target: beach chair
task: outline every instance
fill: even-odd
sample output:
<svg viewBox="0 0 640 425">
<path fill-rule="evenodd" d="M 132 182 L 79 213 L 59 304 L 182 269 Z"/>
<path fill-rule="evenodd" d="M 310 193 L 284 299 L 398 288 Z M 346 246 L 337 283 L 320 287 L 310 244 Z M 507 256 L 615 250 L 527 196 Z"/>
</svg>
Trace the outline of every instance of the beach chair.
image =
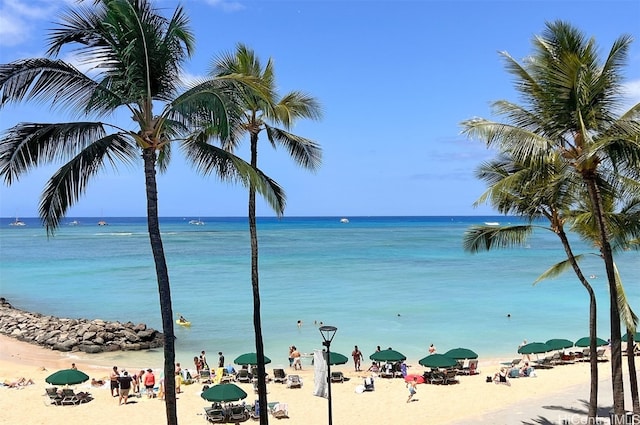
<svg viewBox="0 0 640 425">
<path fill-rule="evenodd" d="M 344 381 L 344 376 L 343 372 L 339 371 L 335 371 L 337 372 L 331 372 L 331 382 L 339 383 L 343 383 Z"/>
<path fill-rule="evenodd" d="M 235 405 L 228 408 L 226 422 L 233 423 L 237 423 L 245 421 L 249 419 L 249 416 L 244 406 L 240 405 Z"/>
<path fill-rule="evenodd" d="M 464 367 L 463 370 L 463 374 L 466 375 L 470 375 L 468 376 L 479 374 L 480 372 L 477 367 L 478 365 L 478 360 L 474 359 L 475 360 L 469 360 L 468 365 L 469 366 Z"/>
<path fill-rule="evenodd" d="M 47 387 L 49 388 L 45 388 L 46 392 L 46 394 L 50 400 L 51 404 L 60 405 L 62 401 L 63 397 L 58 393 L 57 388 L 58 387 Z"/>
<path fill-rule="evenodd" d="M 302 388 L 302 381 L 299 375 L 288 375 L 286 384 L 287 388 Z"/>
<path fill-rule="evenodd" d="M 226 422 L 226 417 L 224 412 L 222 408 L 205 407 L 205 419 L 212 423 L 222 423 Z"/>
<path fill-rule="evenodd" d="M 608 361 L 607 357 L 605 356 L 606 350 L 607 349 L 601 348 L 599 350 L 598 348 L 596 353 L 597 361 L 601 362 L 605 362 Z"/>
<path fill-rule="evenodd" d="M 274 378 L 273 381 L 277 383 L 285 383 L 286 381 L 286 372 L 281 368 L 280 368 L 273 369 Z"/>
<path fill-rule="evenodd" d="M 275 418 L 280 419 L 284 418 L 288 418 L 288 405 L 285 403 L 279 403 L 280 402 L 277 403 L 271 407 L 270 412 L 273 416 Z"/>
<path fill-rule="evenodd" d="M 394 376 L 393 366 L 392 364 L 387 362 L 382 368 L 379 374 L 380 378 L 393 378 Z"/>
<path fill-rule="evenodd" d="M 77 397 L 73 389 L 69 388 L 66 388 L 62 389 L 62 396 L 61 405 L 77 405 L 81 403 L 80 399 Z"/>
<path fill-rule="evenodd" d="M 250 374 L 248 369 L 240 369 L 237 374 L 235 379 L 239 382 L 245 383 L 249 383 L 253 380 Z"/>
<path fill-rule="evenodd" d="M 520 363 L 522 359 L 521 358 L 518 358 L 514 359 L 510 362 L 502 362 L 501 364 L 505 366 L 511 367 L 515 367 L 516 366 Z"/>
<path fill-rule="evenodd" d="M 439 371 L 432 371 L 429 378 L 429 383 L 432 384 L 444 384 L 445 382 L 445 375 L 443 372 Z"/>
<path fill-rule="evenodd" d="M 457 384 L 460 382 L 459 381 L 457 377 L 458 371 L 455 369 L 450 369 L 445 372 L 444 377 L 444 384 L 449 385 L 453 384 Z"/>
<path fill-rule="evenodd" d="M 366 377 L 364 380 L 364 386 L 365 390 L 363 390 L 369 392 L 375 390 L 374 383 L 374 379 L 371 377 Z"/>
</svg>

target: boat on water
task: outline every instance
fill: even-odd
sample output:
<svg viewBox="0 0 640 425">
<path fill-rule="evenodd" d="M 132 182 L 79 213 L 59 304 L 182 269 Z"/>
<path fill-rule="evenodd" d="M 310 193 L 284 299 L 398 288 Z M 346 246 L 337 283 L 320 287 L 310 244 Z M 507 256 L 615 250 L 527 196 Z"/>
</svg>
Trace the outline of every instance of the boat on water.
<svg viewBox="0 0 640 425">
<path fill-rule="evenodd" d="M 73 226 L 77 226 L 81 223 L 79 221 L 75 220 L 72 221 L 68 223 L 70 224 L 68 225 Z"/>
<path fill-rule="evenodd" d="M 341 218 L 340 221 L 340 223 L 349 223 L 349 219 L 347 218 Z"/>
<path fill-rule="evenodd" d="M 485 222 L 484 224 L 488 226 L 498 226 L 501 224 L 498 222 Z"/>
<path fill-rule="evenodd" d="M 176 322 L 176 324 L 181 325 L 179 326 L 189 327 L 191 326 L 191 322 L 189 321 L 182 321 L 179 319 L 177 319 Z"/>
<path fill-rule="evenodd" d="M 98 226 L 106 226 L 109 224 L 106 221 L 102 220 L 101 219 L 98 223 Z"/>
<path fill-rule="evenodd" d="M 12 223 L 11 221 L 10 226 L 18 226 L 16 227 L 26 226 L 26 223 L 18 219 L 20 218 L 16 217 L 16 218 Z"/>
<path fill-rule="evenodd" d="M 197 220 L 190 220 L 189 223 L 191 225 L 196 225 L 200 226 L 205 224 L 204 222 L 199 219 Z"/>
</svg>

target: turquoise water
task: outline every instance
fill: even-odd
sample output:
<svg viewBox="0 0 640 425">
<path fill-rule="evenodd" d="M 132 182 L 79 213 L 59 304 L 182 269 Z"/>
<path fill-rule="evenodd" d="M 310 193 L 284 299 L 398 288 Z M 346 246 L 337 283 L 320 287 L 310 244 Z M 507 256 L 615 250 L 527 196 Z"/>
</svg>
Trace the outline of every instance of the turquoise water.
<svg viewBox="0 0 640 425">
<path fill-rule="evenodd" d="M 288 345 L 296 345 L 302 353 L 321 347 L 322 340 L 316 326 L 320 322 L 338 327 L 331 349 L 348 355 L 356 343 L 368 357 L 377 345 L 394 348 L 414 360 L 424 357 L 431 342 L 442 352 L 460 346 L 472 348 L 483 357 L 511 357 L 522 340 L 536 341 L 558 338 L 577 339 L 588 334 L 588 295 L 572 273 L 532 286 L 537 276 L 564 256 L 559 241 L 550 231 L 535 231 L 527 247 L 472 255 L 462 251 L 462 236 L 468 225 L 486 222 L 517 222 L 516 218 L 494 217 L 350 217 L 348 224 L 340 223 L 339 217 L 258 219 L 260 246 L 260 282 L 265 353 L 277 364 L 286 363 Z M 64 317 L 143 322 L 157 329 L 161 328 L 156 278 L 144 218 L 105 218 L 109 226 L 97 226 L 98 218 L 69 218 L 54 237 L 48 239 L 37 219 L 23 219 L 27 226 L 9 226 L 10 218 L 0 221 L 0 293 L 18 308 Z M 254 351 L 249 237 L 246 218 L 203 218 L 204 226 L 188 225 L 189 218 L 161 218 L 161 228 L 171 281 L 174 313 L 186 316 L 193 323 L 190 328 L 176 327 L 178 360 L 186 364 L 204 348 L 212 361 L 219 350 L 224 352 L 228 362 L 243 352 Z M 597 276 L 592 280 L 599 302 L 599 337 L 608 338 L 608 298 L 603 263 L 594 255 L 583 262 L 584 274 Z M 640 311 L 640 258 L 637 252 L 624 252 L 615 257 L 633 307 Z M 161 352 L 136 353 L 141 362 L 160 365 Z M 575 239 L 575 253 L 594 252 Z M 115 362 L 123 354 L 110 354 Z M 76 219 L 79 225 L 67 224 Z"/>
</svg>

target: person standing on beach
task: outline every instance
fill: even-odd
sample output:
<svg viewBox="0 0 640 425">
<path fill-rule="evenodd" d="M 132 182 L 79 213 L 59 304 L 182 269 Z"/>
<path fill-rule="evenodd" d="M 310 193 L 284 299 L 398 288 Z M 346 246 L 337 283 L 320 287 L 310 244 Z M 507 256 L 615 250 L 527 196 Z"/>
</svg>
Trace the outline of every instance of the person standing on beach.
<svg viewBox="0 0 640 425">
<path fill-rule="evenodd" d="M 294 347 L 292 346 L 289 347 L 289 351 L 288 358 L 290 367 L 293 367 L 293 362 L 294 360 L 292 354 L 294 351 Z"/>
<path fill-rule="evenodd" d="M 416 394 L 417 390 L 417 377 L 414 376 L 413 380 L 407 383 L 407 387 L 409 391 L 409 395 L 407 400 L 407 404 L 411 402 L 414 395 Z"/>
<path fill-rule="evenodd" d="M 435 354 L 436 352 L 436 348 L 433 343 L 432 343 L 429 348 L 429 354 Z"/>
<path fill-rule="evenodd" d="M 127 371 L 125 370 L 122 375 L 118 379 L 120 389 L 119 392 L 119 405 L 125 404 L 126 405 L 127 403 L 129 392 L 130 391 L 133 379 L 129 375 Z"/>
<path fill-rule="evenodd" d="M 200 360 L 202 364 L 202 366 L 201 364 L 202 369 L 209 369 L 209 367 L 206 358 L 205 351 L 203 350 L 201 351 Z"/>
<path fill-rule="evenodd" d="M 359 349 L 357 345 L 356 345 L 353 350 L 352 355 L 354 362 L 355 372 L 360 371 L 361 362 L 363 358 L 363 354 L 362 353 Z"/>
<path fill-rule="evenodd" d="M 119 375 L 117 366 L 114 366 L 111 372 L 110 377 L 110 388 L 112 397 L 116 397 L 119 396 L 119 386 L 118 381 Z M 114 391 L 115 389 L 115 393 L 114 395 Z"/>
<path fill-rule="evenodd" d="M 218 366 L 220 368 L 224 368 L 225 364 L 225 360 L 224 356 L 222 352 L 220 352 L 218 353 L 219 357 Z"/>
<path fill-rule="evenodd" d="M 301 358 L 301 354 L 300 354 L 295 346 L 292 346 L 293 350 L 294 350 L 291 355 L 293 359 L 293 365 L 294 369 L 299 370 L 297 369 L 302 370 Z"/>
<path fill-rule="evenodd" d="M 153 398 L 154 394 L 155 381 L 155 377 L 153 373 L 152 369 L 149 368 L 144 375 L 144 383 L 146 391 L 148 398 Z"/>
<path fill-rule="evenodd" d="M 522 343 L 518 346 L 518 351 L 519 353 L 520 349 L 526 345 L 527 345 L 527 341 L 525 338 Z M 523 358 L 525 358 L 528 360 L 526 361 L 531 361 L 530 356 L 529 354 L 523 354 Z"/>
</svg>

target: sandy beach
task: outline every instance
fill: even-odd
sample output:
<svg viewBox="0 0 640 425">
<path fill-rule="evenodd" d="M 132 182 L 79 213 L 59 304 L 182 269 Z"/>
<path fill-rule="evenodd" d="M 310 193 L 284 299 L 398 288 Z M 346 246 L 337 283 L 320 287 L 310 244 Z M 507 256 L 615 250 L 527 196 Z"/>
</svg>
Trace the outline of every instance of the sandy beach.
<svg viewBox="0 0 640 425">
<path fill-rule="evenodd" d="M 356 393 L 354 388 L 362 383 L 365 373 L 353 371 L 353 365 L 336 366 L 331 369 L 342 371 L 350 380 L 332 385 L 334 423 L 386 424 L 391 423 L 416 424 L 454 424 L 477 423 L 495 424 L 538 423 L 543 413 L 548 423 L 560 423 L 569 416 L 576 424 L 586 410 L 582 401 L 589 398 L 589 367 L 587 363 L 559 366 L 546 370 L 537 370 L 538 377 L 512 379 L 510 386 L 486 383 L 485 378 L 498 370 L 500 362 L 511 358 L 479 360 L 480 375 L 460 376 L 458 385 L 419 385 L 413 402 L 406 403 L 408 391 L 403 380 L 377 378 L 374 392 Z M 133 397 L 127 405 L 119 406 L 117 398 L 111 397 L 107 387 L 93 388 L 88 382 L 75 386 L 77 391 L 88 391 L 95 397 L 91 402 L 76 406 L 51 406 L 45 395 L 45 378 L 57 370 L 70 367 L 72 362 L 92 378 L 104 379 L 113 365 L 101 363 L 100 356 L 50 351 L 3 336 L 0 340 L 0 378 L 11 380 L 22 377 L 34 379 L 35 384 L 16 389 L 2 387 L 0 401 L 3 414 L 1 423 L 18 423 L 60 425 L 90 423 L 112 417 L 134 423 L 165 423 L 165 409 L 161 400 Z M 284 384 L 268 383 L 268 402 L 278 401 L 288 404 L 290 418 L 280 420 L 290 425 L 318 425 L 327 423 L 328 400 L 313 396 L 313 369 L 305 364 L 304 370 L 295 372 L 287 367 L 287 373 L 298 373 L 304 381 L 303 389 L 287 389 Z M 184 424 L 204 424 L 203 408 L 209 404 L 200 397 L 202 384 L 184 385 L 178 401 L 179 423 Z M 608 412 L 611 405 L 610 364 L 604 361 L 600 366 L 600 412 Z M 133 371 L 150 366 L 123 362 L 118 367 Z M 256 399 L 251 384 L 239 384 L 248 393 L 247 404 Z M 422 373 L 423 367 L 409 360 L 410 372 Z M 268 365 L 269 372 L 278 365 Z M 189 359 L 178 359 L 187 365 Z M 281 421 L 271 417 L 271 423 Z"/>
</svg>

